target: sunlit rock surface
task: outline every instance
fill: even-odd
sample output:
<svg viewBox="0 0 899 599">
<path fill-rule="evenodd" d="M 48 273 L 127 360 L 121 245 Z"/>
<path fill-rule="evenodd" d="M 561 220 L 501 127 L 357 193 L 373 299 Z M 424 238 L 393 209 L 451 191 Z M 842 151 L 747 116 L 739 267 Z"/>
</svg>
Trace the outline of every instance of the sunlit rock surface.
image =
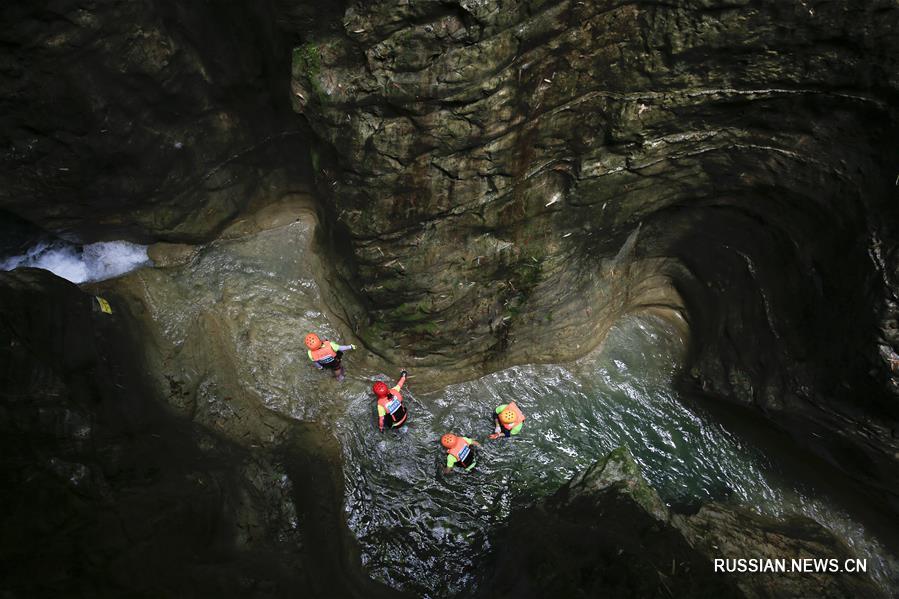
<svg viewBox="0 0 899 599">
<path fill-rule="evenodd" d="M 514 363 L 574 359 L 596 345 L 619 314 L 649 305 L 688 317 L 693 341 L 689 384 L 700 392 L 758 407 L 843 469 L 884 490 L 897 489 L 899 357 L 894 149 L 896 133 L 896 5 L 888 1 L 689 1 L 672 3 L 501 1 L 333 3 L 276 1 L 175 8 L 156 1 L 85 6 L 69 0 L 44 7 L 18 2 L 4 8 L 3 125 L 11 141 L 2 161 L 1 209 L 81 241 L 110 240 L 193 242 L 212 238 L 234 217 L 316 182 L 327 299 L 350 331 L 383 360 L 410 362 L 449 382 Z"/>
<path fill-rule="evenodd" d="M 368 597 L 386 592 L 359 568 L 358 548 L 344 534 L 343 482 L 369 572 L 388 582 L 402 554 L 421 558 L 422 570 L 467 585 L 467 565 L 434 566 L 429 537 L 377 536 L 401 517 L 384 508 L 394 472 L 361 474 L 355 451 L 384 460 L 395 447 L 371 438 L 370 422 L 347 416 L 365 413 L 369 379 L 405 365 L 421 376 L 408 395 L 432 391 L 405 457 L 422 455 L 441 427 L 476 423 L 453 413 L 453 394 L 482 390 L 482 386 L 440 387 L 495 371 L 500 380 L 534 370 L 501 370 L 513 364 L 566 362 L 593 349 L 623 313 L 647 310 L 680 325 L 691 346 L 682 391 L 757 408 L 767 428 L 779 427 L 854 478 L 872 510 L 896 513 L 899 464 L 899 280 L 895 158 L 899 8 L 891 1 L 696 0 L 664 4 L 527 0 L 208 3 L 177 7 L 156 0 L 100 4 L 62 0 L 51 5 L 18 2 L 2 8 L 1 124 L 9 140 L 0 160 L 0 210 L 81 242 L 118 239 L 154 244 L 150 256 L 162 267 L 98 288 L 134 312 L 134 341 L 111 343 L 104 357 L 141 360 L 132 377 L 147 377 L 147 394 L 174 407 L 180 425 L 160 416 L 149 429 L 130 428 L 129 409 L 104 415 L 112 382 L 89 349 L 61 357 L 58 349 L 91 337 L 81 329 L 59 341 L 72 314 L 59 318 L 54 283 L 38 283 L 24 307 L 18 285 L 33 275 L 2 275 L 5 328 L 4 472 L 25 494 L 11 496 L 5 582 L 27 595 L 76 588 L 89 595 L 126 589 L 162 595 L 189 584 L 161 565 L 183 557 L 198 595 L 230 590 L 278 594 L 279 588 L 251 582 L 267 578 L 326 597 L 329 591 Z M 304 362 L 300 335 L 309 327 L 365 347 L 350 358 L 358 378 L 344 395 Z M 299 540 L 254 572 L 230 567 L 232 557 L 253 570 L 289 519 L 290 505 L 306 516 Z M 313 218 L 295 225 L 264 209 L 314 185 Z M 641 562 L 636 578 L 612 580 L 610 587 L 667 595 L 662 569 Z M 402 483 L 455 505 L 424 463 L 399 468 Z M 210 555 L 162 552 L 169 531 L 187 534 L 186 547 L 212 547 L 224 574 L 193 566 Z M 708 506 L 702 539 L 744 526 L 741 514 Z M 149 497 L 174 498 L 179 510 L 147 532 Z M 733 592 L 726 582 L 694 579 L 675 565 L 678 589 Z M 111 510 L 139 532 L 113 540 L 117 530 L 91 518 Z M 52 553 L 65 572 L 47 576 L 38 550 Z M 189 477 L 170 456 L 200 456 Z M 231 525 L 253 521 L 258 545 Z M 236 244 L 239 236 L 271 227 L 281 231 Z M 332 438 L 316 422 L 343 416 Z M 318 223 L 316 244 L 292 234 Z M 165 471 L 161 479 L 139 477 L 146 463 Z M 147 552 L 163 558 L 132 578 Z M 313 576 L 294 568 L 297 545 Z M 19 251 L 28 240 L 3 236 L 2 244 Z M 248 289 L 240 269 L 248 269 L 260 286 Z M 127 565 L 113 564 L 123 538 Z M 218 250 L 194 244 L 220 236 Z M 570 588 L 559 578 L 537 588 Z M 429 592 L 443 583 L 411 581 Z M 662 548 L 684 545 L 670 534 Z M 718 481 L 745 471 L 728 467 Z"/>
<path fill-rule="evenodd" d="M 313 156 L 335 255 L 334 302 L 367 346 L 386 359 L 433 367 L 460 378 L 511 362 L 556 361 L 577 356 L 600 341 L 609 323 L 629 308 L 651 305 L 685 313 L 692 333 L 692 367 L 685 383 L 699 392 L 757 407 L 843 469 L 886 491 L 895 507 L 899 485 L 895 335 L 897 281 L 895 155 L 899 8 L 893 2 L 692 1 L 666 4 L 484 0 L 443 3 L 375 1 L 351 6 L 330 26 L 302 30 L 309 41 L 294 48 L 292 102 L 323 140 Z"/>
<path fill-rule="evenodd" d="M 355 539 L 346 543 L 371 578 L 416 595 L 447 597 L 479 588 L 485 563 L 499 546 L 491 539 L 494 531 L 516 525 L 515 510 L 555 491 L 574 476 L 569 493 L 589 495 L 627 478 L 622 491 L 644 501 L 642 509 L 667 522 L 666 502 L 698 510 L 699 504 L 726 499 L 776 519 L 785 513 L 816 518 L 867 557 L 881 584 L 891 584 L 894 563 L 869 512 L 849 512 L 806 486 L 806 479 L 784 480 L 759 449 L 749 446 L 702 413 L 683 407 L 671 386 L 685 349 L 684 329 L 649 311 L 617 322 L 601 348 L 577 362 L 563 365 L 521 365 L 431 391 L 426 377 L 413 367 L 403 393 L 410 411 L 409 425 L 396 433 L 378 434 L 370 389 L 373 380 L 394 381 L 399 374 L 363 348 L 346 354 L 347 379 L 341 385 L 309 365 L 302 339 L 310 329 L 342 341 L 318 286 L 322 258 L 313 253 L 314 217 L 298 203 L 236 225 L 220 240 L 200 246 L 161 244 L 149 250 L 161 267 L 139 271 L 99 286 L 131 307 L 140 320 L 148 358 L 160 394 L 179 412 L 241 444 L 262 447 L 282 444 L 292 422 L 302 422 L 326 440 L 305 462 L 340 492 L 335 529 L 347 526 Z M 528 417 L 524 433 L 512 441 L 488 442 L 473 476 L 440 475 L 441 452 L 435 441 L 448 429 L 484 439 L 494 407 L 515 398 Z M 635 460 L 620 458 L 593 465 L 595 458 L 622 444 L 628 445 L 658 493 L 647 485 L 638 487 L 639 472 Z M 321 487 L 297 477 L 304 489 Z M 640 580 L 644 575 L 630 573 L 627 580 Z M 273 228 L 255 228 L 257 223 L 272 223 Z"/>
</svg>

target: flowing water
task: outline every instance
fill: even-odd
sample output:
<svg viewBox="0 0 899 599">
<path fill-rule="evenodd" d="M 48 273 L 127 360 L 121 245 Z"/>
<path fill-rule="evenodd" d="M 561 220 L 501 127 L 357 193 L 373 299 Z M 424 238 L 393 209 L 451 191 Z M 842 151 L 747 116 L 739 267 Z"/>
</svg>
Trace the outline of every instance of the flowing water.
<svg viewBox="0 0 899 599">
<path fill-rule="evenodd" d="M 671 383 L 681 364 L 685 344 L 676 327 L 656 316 L 626 316 L 613 328 L 599 350 L 571 365 L 521 365 L 427 394 L 417 391 L 414 369 L 403 393 L 411 416 L 407 427 L 379 435 L 370 385 L 375 378 L 393 383 L 398 374 L 365 369 L 362 350 L 345 356 L 348 378 L 342 385 L 310 367 L 302 340 L 307 331 L 316 331 L 339 342 L 322 309 L 309 242 L 313 225 L 305 219 L 293 224 L 237 240 L 209 244 L 181 268 L 136 272 L 146 290 L 146 305 L 163 334 L 179 349 L 209 329 L 195 330 L 192 323 L 205 316 L 221 324 L 223 343 L 233 346 L 235 375 L 247 391 L 270 409 L 300 421 L 316 421 L 339 439 L 344 456 L 345 509 L 349 526 L 361 545 L 363 563 L 372 577 L 423 596 L 451 596 L 471 586 L 479 560 L 490 551 L 490 528 L 503 525 L 513 508 L 552 493 L 575 474 L 620 445 L 628 446 L 648 479 L 668 504 L 683 506 L 714 499 L 739 502 L 767 514 L 799 513 L 809 515 L 838 534 L 869 560 L 869 568 L 886 586 L 897 571 L 885 552 L 859 523 L 824 499 L 811 496 L 796 483 L 785 481 L 761 452 L 741 441 L 704 414 L 686 408 L 678 399 Z M 450 431 L 482 440 L 477 467 L 472 473 L 440 472 L 446 456 L 437 439 Z M 487 442 L 494 407 L 515 399 L 527 417 L 521 436 Z M 193 382 L 207 391 L 206 401 L 223 405 L 214 390 L 216 374 L 184 372 L 180 376 L 208 377 Z"/>
<path fill-rule="evenodd" d="M 369 569 L 382 580 L 428 595 L 455 594 L 471 583 L 478 560 L 490 550 L 487 533 L 492 526 L 501 526 L 514 506 L 554 492 L 575 474 L 620 445 L 628 446 L 648 480 L 669 505 L 695 505 L 706 500 L 732 500 L 771 515 L 800 512 L 826 525 L 869 560 L 869 566 L 884 584 L 896 575 L 895 563 L 851 516 L 783 480 L 761 452 L 743 443 L 707 417 L 682 406 L 671 387 L 684 343 L 670 323 L 653 316 L 629 316 L 618 322 L 598 351 L 572 365 L 521 365 L 429 395 L 415 396 L 413 378 L 406 395 L 412 415 L 408 428 L 380 438 L 367 415 L 369 396 L 354 394 L 345 416 L 337 426 L 346 457 L 347 512 L 351 528 L 361 540 Z M 437 473 L 443 454 L 436 439 L 449 430 L 484 440 L 477 470 L 470 475 Z M 527 416 L 522 434 L 510 440 L 484 441 L 492 429 L 490 418 L 494 407 L 515 399 Z"/>
<path fill-rule="evenodd" d="M 57 239 L 50 241 L 40 241 L 31 246 L 25 253 L 0 257 L 0 270 L 7 271 L 22 267 L 32 267 L 50 271 L 62 278 L 78 284 L 86 282 L 100 281 L 116 277 L 133 270 L 151 264 L 147 254 L 147 247 L 123 241 L 101 242 L 83 245 L 78 245 Z"/>
</svg>

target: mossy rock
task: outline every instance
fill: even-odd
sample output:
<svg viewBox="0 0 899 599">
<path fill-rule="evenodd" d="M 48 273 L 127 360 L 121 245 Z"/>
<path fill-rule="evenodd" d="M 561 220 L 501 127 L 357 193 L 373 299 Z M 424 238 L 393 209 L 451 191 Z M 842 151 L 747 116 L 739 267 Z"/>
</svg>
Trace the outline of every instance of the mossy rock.
<svg viewBox="0 0 899 599">
<path fill-rule="evenodd" d="M 322 102 L 326 96 L 319 80 L 322 68 L 321 54 L 318 45 L 310 42 L 301 46 L 294 48 L 292 55 L 292 72 L 295 79 L 307 80 L 310 90 L 315 92 L 316 97 Z"/>
<path fill-rule="evenodd" d="M 622 446 L 615 449 L 604 458 L 573 479 L 569 485 L 572 497 L 601 493 L 609 489 L 615 489 L 620 493 L 629 496 L 655 518 L 662 521 L 667 521 L 669 517 L 668 510 L 656 491 L 643 477 L 639 467 L 627 448 Z"/>
</svg>

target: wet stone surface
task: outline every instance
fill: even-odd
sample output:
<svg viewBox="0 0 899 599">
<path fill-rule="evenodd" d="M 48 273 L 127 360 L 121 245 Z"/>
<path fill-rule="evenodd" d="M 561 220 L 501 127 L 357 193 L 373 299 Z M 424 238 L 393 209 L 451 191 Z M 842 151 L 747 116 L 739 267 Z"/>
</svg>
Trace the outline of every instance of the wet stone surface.
<svg viewBox="0 0 899 599">
<path fill-rule="evenodd" d="M 709 500 L 737 503 L 773 516 L 799 512 L 823 522 L 870 560 L 881 581 L 893 576 L 888 555 L 864 527 L 828 501 L 810 496 L 794 483 L 784 479 L 765 456 L 702 413 L 685 408 L 672 387 L 686 348 L 682 328 L 677 322 L 652 314 L 629 316 L 614 326 L 599 350 L 569 365 L 520 365 L 435 391 L 418 388 L 414 366 L 403 392 L 411 417 L 403 429 L 378 434 L 371 385 L 373 379 L 393 383 L 400 373 L 383 371 L 379 359 L 362 348 L 345 356 L 348 378 L 343 384 L 311 368 L 301 341 L 308 330 L 336 338 L 316 283 L 316 257 L 309 251 L 313 222 L 303 219 L 288 225 L 197 248 L 189 261 L 164 269 L 140 271 L 110 286 L 145 311 L 145 325 L 170 388 L 174 405 L 195 419 L 247 445 L 279 442 L 291 421 L 307 423 L 338 442 L 339 458 L 330 457 L 334 469 L 342 468 L 344 513 L 366 573 L 390 586 L 429 596 L 450 596 L 478 585 L 477 568 L 493 551 L 491 532 L 504 526 L 515 509 L 553 493 L 571 478 L 617 446 L 628 446 L 647 478 L 668 505 L 690 510 Z M 473 473 L 440 473 L 445 454 L 437 441 L 448 430 L 484 441 Z M 487 443 L 493 408 L 514 399 L 528 417 L 521 436 Z"/>
</svg>

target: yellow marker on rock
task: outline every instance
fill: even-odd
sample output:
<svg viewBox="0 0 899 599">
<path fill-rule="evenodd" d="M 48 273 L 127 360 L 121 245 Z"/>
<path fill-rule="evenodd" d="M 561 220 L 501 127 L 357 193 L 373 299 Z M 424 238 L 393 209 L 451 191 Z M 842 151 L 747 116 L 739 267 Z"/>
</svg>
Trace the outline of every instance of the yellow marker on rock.
<svg viewBox="0 0 899 599">
<path fill-rule="evenodd" d="M 100 309 L 103 313 L 112 314 L 112 310 L 110 305 L 107 300 L 99 296 L 95 296 Z"/>
</svg>

